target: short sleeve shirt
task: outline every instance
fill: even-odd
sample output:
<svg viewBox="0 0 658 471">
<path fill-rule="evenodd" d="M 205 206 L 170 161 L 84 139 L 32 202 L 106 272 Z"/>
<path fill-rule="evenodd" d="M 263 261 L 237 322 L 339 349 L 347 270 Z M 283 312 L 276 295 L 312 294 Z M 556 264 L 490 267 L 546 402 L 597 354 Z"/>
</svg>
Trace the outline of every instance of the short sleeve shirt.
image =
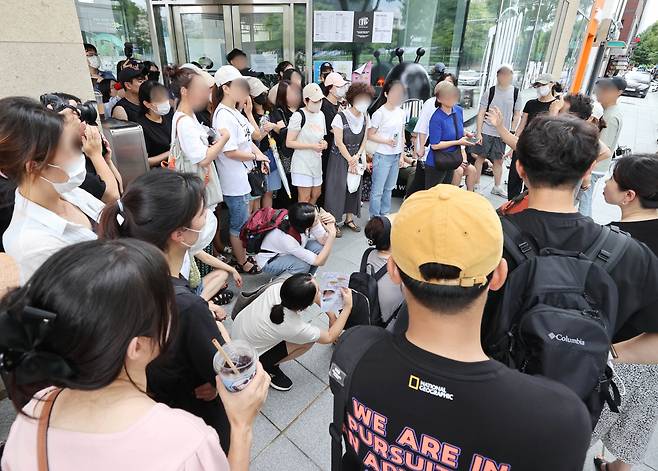
<svg viewBox="0 0 658 471">
<path fill-rule="evenodd" d="M 464 136 L 463 115 L 463 111 L 461 107 L 457 105 L 453 107 L 452 111 L 448 116 L 440 107 L 436 109 L 430 120 L 429 133 L 429 140 L 432 145 L 437 144 L 443 141 L 451 141 L 460 139 Z M 459 149 L 459 146 L 452 146 L 438 151 L 431 150 L 427 160 L 429 165 L 433 165 L 435 160 L 433 155 L 438 152 L 451 152 Z"/>
<path fill-rule="evenodd" d="M 296 139 L 299 143 L 313 144 L 320 142 L 326 134 L 324 115 L 320 112 L 312 113 L 305 109 L 294 113 L 290 119 L 288 127 L 288 132 L 298 132 Z M 322 153 L 309 149 L 294 149 L 291 165 L 291 173 L 293 173 L 315 177 L 322 177 Z M 302 118 L 301 112 L 304 113 L 305 117 L 304 127 L 301 126 Z"/>
<path fill-rule="evenodd" d="M 205 158 L 208 148 L 208 135 L 207 131 L 202 124 L 198 121 L 196 117 L 192 117 L 181 112 L 176 112 L 173 117 L 171 132 L 171 142 L 178 136 L 181 149 L 189 161 L 194 164 L 197 164 Z"/>
<path fill-rule="evenodd" d="M 603 117 L 607 127 L 601 131 L 600 138 L 603 143 L 614 153 L 618 146 L 619 139 L 623 122 L 623 116 L 619 105 L 614 105 L 605 109 Z M 600 173 L 604 173 L 608 171 L 611 162 L 611 158 L 598 162 L 597 161 L 594 171 Z"/>
<path fill-rule="evenodd" d="M 252 134 L 254 129 L 245 116 L 235 109 L 230 109 L 221 103 L 215 111 L 213 119 L 213 126 L 216 131 L 224 127 L 229 131 L 230 137 L 217 159 L 219 177 L 223 194 L 227 196 L 239 196 L 249 194 L 251 190 L 247 175 L 252 166 L 250 164 L 227 157 L 225 152 L 236 150 L 246 152 L 252 152 Z"/>
<path fill-rule="evenodd" d="M 503 116 L 503 122 L 507 130 L 510 129 L 514 113 L 521 112 L 522 108 L 520 97 L 517 96 L 516 104 L 514 98 L 515 88 L 512 86 L 503 89 L 496 85 L 494 88 L 495 92 L 491 103 L 490 108 L 499 108 Z M 483 134 L 499 137 L 500 136 L 495 127 L 485 121 L 482 128 Z M 489 88 L 482 95 L 480 101 L 480 109 L 487 109 L 490 92 Z"/>
<path fill-rule="evenodd" d="M 355 116 L 353 112 L 352 113 L 353 108 L 351 107 L 343 113 L 347 119 L 349 127 L 352 133 L 356 134 L 360 133 L 363 127 L 364 121 L 364 116 Z M 344 129 L 343 122 L 340 115 L 337 114 L 331 123 L 331 128 Z M 370 121 L 366 114 L 366 128 L 370 128 Z"/>
<path fill-rule="evenodd" d="M 280 324 L 274 324 L 270 319 L 270 313 L 273 306 L 281 303 L 280 290 L 283 283 L 275 283 L 267 289 L 250 304 L 240 312 L 234 321 L 231 335 L 233 339 L 242 339 L 250 343 L 257 351 L 261 355 L 279 343 L 284 341 L 296 344 L 315 343 L 320 338 L 321 332 L 320 328 L 303 320 L 303 312 L 295 312 L 284 308 L 284 321 Z"/>
<path fill-rule="evenodd" d="M 396 140 L 396 145 L 392 146 L 388 144 L 379 143 L 377 147 L 377 152 L 381 154 L 392 155 L 401 153 L 403 149 L 404 135 L 403 129 L 406 118 L 405 111 L 401 108 L 396 108 L 390 111 L 386 106 L 382 106 L 373 113 L 370 126 L 377 129 L 377 134 L 384 138 L 388 139 L 392 138 Z"/>
</svg>

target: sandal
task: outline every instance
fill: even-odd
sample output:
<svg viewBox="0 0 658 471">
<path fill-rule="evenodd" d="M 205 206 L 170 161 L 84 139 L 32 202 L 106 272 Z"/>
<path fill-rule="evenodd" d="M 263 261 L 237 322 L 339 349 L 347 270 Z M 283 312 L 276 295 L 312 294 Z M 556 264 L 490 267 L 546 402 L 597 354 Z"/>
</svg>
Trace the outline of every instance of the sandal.
<svg viewBox="0 0 658 471">
<path fill-rule="evenodd" d="M 336 238 L 341 238 L 342 236 L 342 232 L 336 223 L 335 227 L 336 231 Z"/>
<path fill-rule="evenodd" d="M 234 296 L 234 292 L 227 288 L 221 290 L 212 298 L 212 302 L 218 305 L 225 305 L 230 303 Z"/>
<path fill-rule="evenodd" d="M 355 224 L 353 220 L 347 221 L 347 219 L 344 223 L 344 227 L 346 227 L 353 231 L 358 233 L 359 231 L 360 233 L 361 229 L 358 225 Z"/>
<path fill-rule="evenodd" d="M 600 457 L 595 457 L 593 460 L 596 471 L 606 471 L 608 468 L 608 463 L 605 461 Z"/>
<path fill-rule="evenodd" d="M 238 273 L 252 275 L 256 275 L 262 273 L 262 269 L 255 263 L 251 262 L 248 260 L 243 264 L 239 264 L 239 262 L 236 266 L 236 271 L 237 269 Z M 248 264 L 246 263 L 251 263 L 252 265 L 251 269 L 249 270 L 245 270 L 244 265 Z"/>
</svg>

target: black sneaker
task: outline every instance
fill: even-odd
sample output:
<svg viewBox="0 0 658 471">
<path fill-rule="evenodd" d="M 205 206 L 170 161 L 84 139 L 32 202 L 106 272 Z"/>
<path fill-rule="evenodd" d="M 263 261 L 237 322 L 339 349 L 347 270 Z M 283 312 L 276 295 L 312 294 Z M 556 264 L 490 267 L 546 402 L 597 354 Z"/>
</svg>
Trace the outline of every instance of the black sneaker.
<svg viewBox="0 0 658 471">
<path fill-rule="evenodd" d="M 293 384 L 292 380 L 278 367 L 280 366 L 274 366 L 270 372 L 271 380 L 270 386 L 274 389 L 281 391 L 287 391 L 291 389 Z"/>
</svg>

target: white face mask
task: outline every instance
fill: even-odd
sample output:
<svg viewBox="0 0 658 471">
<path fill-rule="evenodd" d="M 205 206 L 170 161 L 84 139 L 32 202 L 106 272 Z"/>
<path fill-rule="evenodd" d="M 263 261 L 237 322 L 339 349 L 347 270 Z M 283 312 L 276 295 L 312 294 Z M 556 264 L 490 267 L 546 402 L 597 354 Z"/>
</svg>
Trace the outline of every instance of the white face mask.
<svg viewBox="0 0 658 471">
<path fill-rule="evenodd" d="M 551 87 L 548 85 L 544 85 L 536 89 L 537 95 L 539 98 L 544 97 L 550 94 L 551 90 Z"/>
<path fill-rule="evenodd" d="M 100 58 L 96 55 L 92 56 L 87 56 L 87 61 L 89 66 L 96 69 L 100 68 L 101 62 L 100 63 Z"/>
<path fill-rule="evenodd" d="M 184 246 L 188 247 L 190 255 L 194 255 L 200 252 L 211 243 L 215 235 L 217 228 L 217 220 L 215 214 L 211 211 L 207 209 L 206 212 L 206 221 L 203 227 L 199 230 L 188 228 L 184 228 L 188 231 L 195 232 L 198 234 L 197 240 L 193 244 L 189 245 L 187 243 L 180 241 Z"/>
<path fill-rule="evenodd" d="M 167 115 L 170 112 L 171 108 L 169 101 L 167 101 L 157 104 L 156 103 L 156 108 L 155 113 L 161 116 Z"/>
<path fill-rule="evenodd" d="M 362 100 L 364 101 L 358 101 L 354 103 L 354 108 L 360 112 L 361 113 L 366 113 L 371 103 L 371 102 L 367 100 Z"/>
<path fill-rule="evenodd" d="M 316 113 L 320 111 L 321 109 L 322 101 L 316 102 L 309 101 L 306 106 L 307 110 L 312 113 Z"/>
<path fill-rule="evenodd" d="M 57 193 L 62 194 L 69 192 L 78 187 L 82 184 L 86 176 L 85 159 L 86 161 L 84 154 L 80 154 L 79 158 L 72 162 L 71 162 L 64 166 L 49 164 L 50 167 L 57 168 L 61 170 L 67 174 L 68 178 L 67 182 L 57 183 L 53 182 L 41 176 L 42 179 L 48 182 L 53 186 Z"/>
<path fill-rule="evenodd" d="M 337 88 L 335 90 L 335 96 L 339 98 L 344 98 L 346 95 L 347 87 L 345 86 L 341 86 L 343 87 Z"/>
</svg>

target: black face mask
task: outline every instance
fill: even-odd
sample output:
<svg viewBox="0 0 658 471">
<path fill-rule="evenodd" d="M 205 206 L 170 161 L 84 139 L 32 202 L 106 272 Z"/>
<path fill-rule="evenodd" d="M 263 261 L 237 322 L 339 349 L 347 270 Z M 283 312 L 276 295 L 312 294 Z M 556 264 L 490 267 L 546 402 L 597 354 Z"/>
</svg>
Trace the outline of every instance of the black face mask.
<svg viewBox="0 0 658 471">
<path fill-rule="evenodd" d="M 261 94 L 261 95 L 254 97 L 253 100 L 256 104 L 263 105 L 265 105 L 267 101 L 267 95 L 265 94 Z"/>
<path fill-rule="evenodd" d="M 154 81 L 158 81 L 160 77 L 160 72 L 158 71 L 149 71 L 147 75 L 148 79 Z"/>
</svg>

